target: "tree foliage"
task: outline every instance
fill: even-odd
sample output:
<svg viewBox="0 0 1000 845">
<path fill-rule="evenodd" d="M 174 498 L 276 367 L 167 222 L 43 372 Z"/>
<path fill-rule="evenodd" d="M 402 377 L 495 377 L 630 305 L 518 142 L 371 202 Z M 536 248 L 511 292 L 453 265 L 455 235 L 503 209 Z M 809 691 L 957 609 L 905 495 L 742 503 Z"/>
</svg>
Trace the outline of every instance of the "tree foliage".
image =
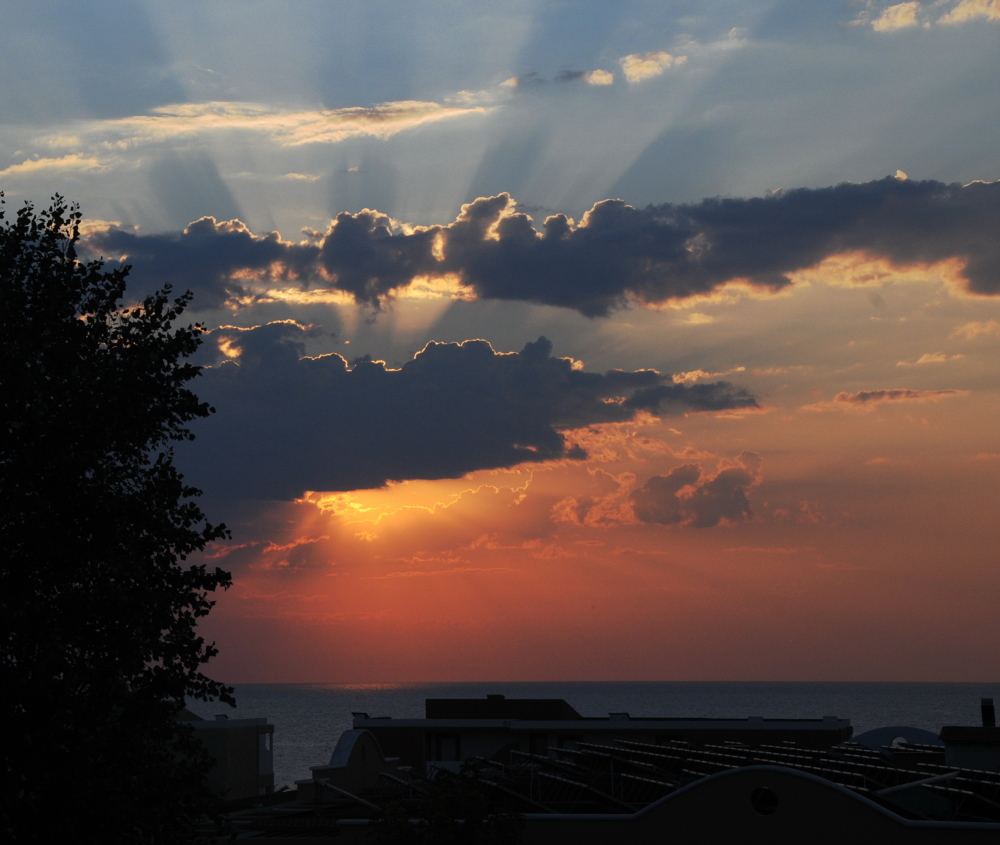
<svg viewBox="0 0 1000 845">
<path fill-rule="evenodd" d="M 128 267 L 105 271 L 101 262 L 78 259 L 80 211 L 57 196 L 45 212 L 24 205 L 12 221 L 0 215 L 0 415 L 0 617 L 4 622 L 0 650 L 0 716 L 4 727 L 2 801 L 4 838 L 16 841 L 53 841 L 52 833 L 70 834 L 65 840 L 142 843 L 184 841 L 204 798 L 199 784 L 209 762 L 190 732 L 179 728 L 175 714 L 186 696 L 231 701 L 231 690 L 202 675 L 201 667 L 216 651 L 198 635 L 196 624 L 213 606 L 208 594 L 231 584 L 228 572 L 186 562 L 188 555 L 229 534 L 223 526 L 208 523 L 172 461 L 172 442 L 191 437 L 186 424 L 213 411 L 186 387 L 199 370 L 185 360 L 199 345 L 200 325 L 175 326 L 191 295 L 171 299 L 169 287 L 131 307 L 122 307 Z"/>
</svg>

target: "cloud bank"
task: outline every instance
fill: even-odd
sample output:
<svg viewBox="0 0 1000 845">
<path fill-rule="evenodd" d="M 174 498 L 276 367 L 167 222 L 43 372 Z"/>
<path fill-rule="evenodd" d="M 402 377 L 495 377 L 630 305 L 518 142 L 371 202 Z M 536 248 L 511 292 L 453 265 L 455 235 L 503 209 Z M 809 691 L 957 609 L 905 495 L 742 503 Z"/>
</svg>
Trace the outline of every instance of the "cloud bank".
<svg viewBox="0 0 1000 845">
<path fill-rule="evenodd" d="M 630 420 L 642 409 L 658 414 L 756 407 L 753 395 L 727 382 L 689 386 L 669 384 L 671 377 L 649 370 L 589 373 L 575 367 L 571 360 L 551 356 L 551 343 L 543 337 L 515 353 L 498 353 L 484 340 L 460 343 L 431 343 L 397 370 L 366 358 L 349 363 L 338 354 L 302 358 L 306 328 L 291 321 L 247 329 L 221 328 L 209 337 L 235 359 L 204 371 L 197 393 L 217 409 L 217 415 L 196 427 L 197 440 L 178 449 L 186 473 L 209 492 L 243 498 L 292 499 L 307 490 L 340 491 L 378 487 L 391 480 L 455 478 L 474 470 L 559 459 L 583 459 L 584 449 L 567 444 L 563 431 L 595 424 Z"/>
<path fill-rule="evenodd" d="M 142 292 L 167 280 L 195 290 L 200 305 L 214 304 L 281 284 L 336 289 L 346 293 L 374 308 L 418 277 L 454 276 L 478 298 L 523 301 L 574 309 L 590 317 L 604 316 L 634 300 L 649 305 L 707 294 L 736 279 L 772 292 L 792 284 L 788 276 L 840 253 L 858 251 L 909 265 L 961 259 L 969 292 L 984 295 L 1000 294 L 1000 182 L 962 185 L 888 177 L 874 182 L 784 191 L 762 198 L 710 198 L 694 204 L 667 204 L 639 209 L 613 198 L 596 203 L 578 223 L 561 213 L 547 217 L 539 231 L 529 216 L 515 211 L 515 200 L 505 193 L 468 202 L 452 224 L 423 227 L 405 226 L 374 210 L 338 214 L 324 234 L 300 243 L 285 242 L 275 233 L 258 237 L 238 221 L 197 220 L 181 233 L 145 235 L 113 227 L 90 235 L 89 248 L 104 255 L 119 256 L 134 264 L 135 289 Z"/>
</svg>

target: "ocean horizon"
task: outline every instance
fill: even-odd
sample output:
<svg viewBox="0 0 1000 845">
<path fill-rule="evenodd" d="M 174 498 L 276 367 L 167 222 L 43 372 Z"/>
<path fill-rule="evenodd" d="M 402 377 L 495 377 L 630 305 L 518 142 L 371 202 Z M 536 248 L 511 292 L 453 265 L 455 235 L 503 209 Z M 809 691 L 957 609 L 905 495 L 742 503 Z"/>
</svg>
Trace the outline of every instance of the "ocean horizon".
<svg viewBox="0 0 1000 845">
<path fill-rule="evenodd" d="M 267 718 L 274 726 L 274 781 L 276 789 L 310 776 L 309 767 L 326 764 L 342 732 L 351 728 L 353 711 L 396 718 L 423 718 L 425 698 L 481 698 L 488 694 L 503 694 L 511 698 L 563 698 L 584 716 L 605 716 L 610 712 L 626 712 L 635 717 L 745 718 L 753 715 L 768 718 L 820 718 L 831 715 L 851 720 L 855 736 L 873 728 L 902 724 L 936 732 L 944 725 L 980 725 L 980 697 L 1000 698 L 1000 683 L 956 682 L 708 682 L 700 681 L 608 682 L 507 682 L 340 684 L 235 684 L 236 709 L 218 703 L 188 702 L 193 711 L 208 720 L 221 713 L 231 718 Z"/>
</svg>

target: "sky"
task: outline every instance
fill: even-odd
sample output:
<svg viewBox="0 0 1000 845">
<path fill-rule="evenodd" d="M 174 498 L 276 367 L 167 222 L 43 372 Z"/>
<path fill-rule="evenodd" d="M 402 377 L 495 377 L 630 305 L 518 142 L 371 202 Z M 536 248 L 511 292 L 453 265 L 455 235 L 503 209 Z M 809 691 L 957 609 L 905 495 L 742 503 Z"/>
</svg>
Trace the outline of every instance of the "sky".
<svg viewBox="0 0 1000 845">
<path fill-rule="evenodd" d="M 210 546 L 202 561 L 234 573 L 202 631 L 221 650 L 207 671 L 224 682 L 386 682 L 524 680 L 978 681 L 996 679 L 1000 548 L 1000 112 L 1000 0 L 768 2 L 764 0 L 424 2 L 5 2 L 0 2 L 0 184 L 9 208 L 60 193 L 83 206 L 82 255 L 132 267 L 128 295 L 133 302 L 166 284 L 195 294 L 186 316 L 206 327 L 194 390 L 217 410 L 175 454 L 210 519 L 228 524 L 233 539 Z"/>
</svg>

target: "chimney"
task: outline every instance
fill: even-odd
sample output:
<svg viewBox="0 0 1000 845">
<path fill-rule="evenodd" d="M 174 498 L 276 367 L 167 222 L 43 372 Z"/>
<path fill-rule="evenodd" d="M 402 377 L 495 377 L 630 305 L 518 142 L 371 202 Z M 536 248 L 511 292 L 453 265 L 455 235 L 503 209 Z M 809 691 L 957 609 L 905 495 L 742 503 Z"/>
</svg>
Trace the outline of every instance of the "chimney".
<svg viewBox="0 0 1000 845">
<path fill-rule="evenodd" d="M 982 724 L 984 728 L 991 728 L 996 727 L 996 719 L 993 698 L 981 698 Z"/>
</svg>

